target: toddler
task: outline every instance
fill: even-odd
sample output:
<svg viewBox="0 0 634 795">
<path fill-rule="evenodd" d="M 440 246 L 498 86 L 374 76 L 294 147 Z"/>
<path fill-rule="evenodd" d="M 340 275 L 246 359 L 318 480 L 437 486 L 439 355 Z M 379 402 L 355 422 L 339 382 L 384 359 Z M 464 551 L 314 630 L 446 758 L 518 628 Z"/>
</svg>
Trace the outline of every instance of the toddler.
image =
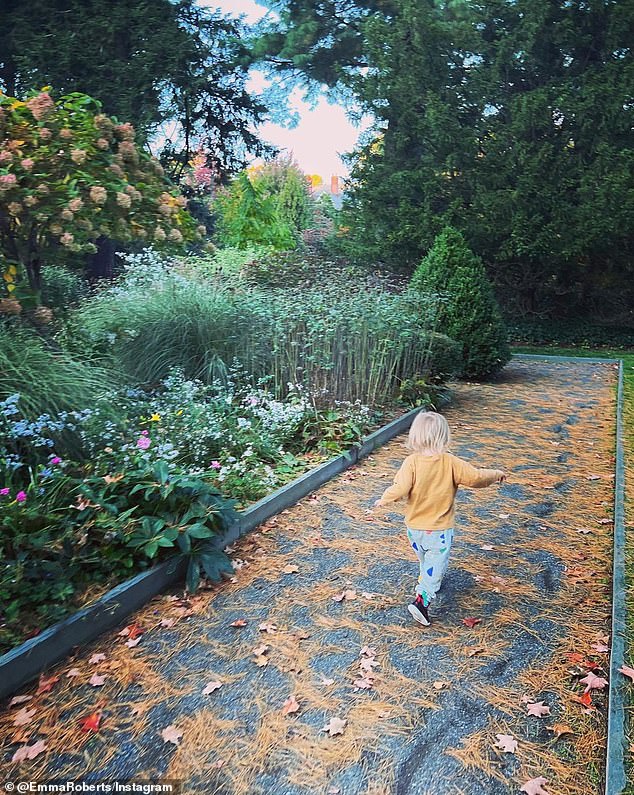
<svg viewBox="0 0 634 795">
<path fill-rule="evenodd" d="M 447 420 L 440 414 L 433 412 L 419 412 L 410 427 L 407 448 L 413 451 L 404 461 L 395 477 L 394 482 L 373 505 L 382 506 L 407 496 L 405 519 L 408 538 L 420 562 L 420 573 L 416 590 L 416 600 L 407 607 L 414 619 L 425 626 L 430 624 L 428 608 L 439 589 L 446 570 L 453 537 L 456 492 L 459 485 L 474 488 L 483 487 L 506 480 L 505 472 L 495 469 L 478 469 L 448 452 L 451 436 Z"/>
</svg>

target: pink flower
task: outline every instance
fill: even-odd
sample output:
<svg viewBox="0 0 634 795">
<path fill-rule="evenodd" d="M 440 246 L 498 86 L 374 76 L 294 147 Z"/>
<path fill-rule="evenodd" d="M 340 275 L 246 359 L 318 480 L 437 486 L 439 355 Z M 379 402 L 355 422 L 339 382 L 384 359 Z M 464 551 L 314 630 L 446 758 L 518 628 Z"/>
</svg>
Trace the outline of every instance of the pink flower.
<svg viewBox="0 0 634 795">
<path fill-rule="evenodd" d="M 143 430 L 142 429 L 141 434 L 145 436 L 149 435 L 149 431 L 147 430 Z"/>
<path fill-rule="evenodd" d="M 44 127 L 40 129 L 39 134 L 40 138 L 45 141 L 50 139 L 52 136 L 52 132 L 49 128 Z"/>
<path fill-rule="evenodd" d="M 9 190 L 17 184 L 17 177 L 13 174 L 6 174 L 4 175 L 0 175 L 0 191 Z"/>
<path fill-rule="evenodd" d="M 10 489 L 8 488 L 4 488 L 0 489 L 0 496 L 5 496 L 9 495 L 10 491 Z"/>
<path fill-rule="evenodd" d="M 67 232 L 66 232 L 60 236 L 60 243 L 65 246 L 70 246 L 74 241 L 74 237 L 71 233 Z"/>
<path fill-rule="evenodd" d="M 221 465 L 219 461 L 215 460 L 211 462 L 211 467 L 215 469 L 221 469 Z"/>
<path fill-rule="evenodd" d="M 133 142 L 128 140 L 122 140 L 118 147 L 118 153 L 125 159 L 129 159 L 133 160 L 137 157 L 137 153 L 136 148 Z"/>
<path fill-rule="evenodd" d="M 26 501 L 27 497 L 26 493 L 23 491 L 21 491 L 17 493 L 16 497 L 16 501 L 22 503 Z"/>
<path fill-rule="evenodd" d="M 108 141 L 104 138 L 99 138 L 96 142 L 96 147 L 99 149 L 104 150 L 108 149 L 110 145 Z"/>
<path fill-rule="evenodd" d="M 41 92 L 40 94 L 27 100 L 26 105 L 36 120 L 40 121 L 50 114 L 50 113 L 55 107 L 54 103 L 49 94 L 45 92 Z"/>
<path fill-rule="evenodd" d="M 75 198 L 69 201 L 68 208 L 71 212 L 75 213 L 79 211 L 83 206 L 83 200 L 80 198 Z"/>
<path fill-rule="evenodd" d="M 53 465 L 59 464 L 63 461 L 62 460 L 60 457 L 56 456 L 50 460 L 50 464 Z"/>
<path fill-rule="evenodd" d="M 90 198 L 93 203 L 101 205 L 107 201 L 107 193 L 106 189 L 102 186 L 95 185 L 91 187 L 89 193 Z"/>
<path fill-rule="evenodd" d="M 59 133 L 60 138 L 64 140 L 68 140 L 72 139 L 73 135 L 73 133 L 71 129 L 67 128 L 62 128 Z"/>
<path fill-rule="evenodd" d="M 81 149 L 73 149 L 71 152 L 71 158 L 76 164 L 81 165 L 85 161 L 86 157 L 86 151 Z"/>
<path fill-rule="evenodd" d="M 61 211 L 60 216 L 63 220 L 68 221 L 72 221 L 74 218 L 74 214 L 67 208 L 66 208 Z"/>
<path fill-rule="evenodd" d="M 117 137 L 123 140 L 133 141 L 135 134 L 134 127 L 129 123 L 125 123 L 114 126 L 114 132 Z"/>
<path fill-rule="evenodd" d="M 0 164 L 5 164 L 3 163 L 11 162 L 13 158 L 13 154 L 10 151 L 6 150 L 2 150 L 4 151 L 0 151 Z"/>
<path fill-rule="evenodd" d="M 132 200 L 130 196 L 126 193 L 122 192 L 118 192 L 116 195 L 116 201 L 119 206 L 123 208 L 130 208 Z"/>
<path fill-rule="evenodd" d="M 151 440 L 147 437 L 145 436 L 141 436 L 137 441 L 137 447 L 142 450 L 145 450 L 149 448 L 151 444 Z"/>
<path fill-rule="evenodd" d="M 26 158 L 21 161 L 21 165 L 25 170 L 29 170 L 33 167 L 34 163 L 34 161 L 30 158 Z"/>
</svg>

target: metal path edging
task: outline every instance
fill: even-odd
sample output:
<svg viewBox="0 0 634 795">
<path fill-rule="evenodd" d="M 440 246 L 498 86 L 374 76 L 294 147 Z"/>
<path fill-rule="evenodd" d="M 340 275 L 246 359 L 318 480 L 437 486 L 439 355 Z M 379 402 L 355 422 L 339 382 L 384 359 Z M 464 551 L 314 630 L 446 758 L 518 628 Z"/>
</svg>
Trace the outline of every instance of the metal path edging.
<svg viewBox="0 0 634 795">
<path fill-rule="evenodd" d="M 153 597 L 183 579 L 186 571 L 186 562 L 181 558 L 171 558 L 119 584 L 94 602 L 45 630 L 0 657 L 0 699 L 12 694 L 44 671 L 74 652 L 77 648 L 94 640 L 102 633 L 118 625 L 128 615 L 143 606 Z M 318 466 L 260 500 L 241 513 L 239 520 L 214 541 L 214 545 L 221 549 L 270 518 L 294 504 L 396 436 L 407 431 L 415 415 L 421 409 L 415 408 L 366 437 L 362 443 Z"/>
</svg>

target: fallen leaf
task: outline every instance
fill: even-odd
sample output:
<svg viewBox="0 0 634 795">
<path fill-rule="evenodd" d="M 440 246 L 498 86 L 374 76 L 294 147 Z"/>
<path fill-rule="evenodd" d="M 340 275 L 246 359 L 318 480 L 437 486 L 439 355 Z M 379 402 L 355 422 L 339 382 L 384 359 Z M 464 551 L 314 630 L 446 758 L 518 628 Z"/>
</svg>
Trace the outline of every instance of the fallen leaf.
<svg viewBox="0 0 634 795">
<path fill-rule="evenodd" d="M 9 742 L 12 744 L 24 743 L 27 744 L 30 740 L 33 729 L 27 729 L 21 728 L 14 732 Z"/>
<path fill-rule="evenodd" d="M 259 655 L 257 656 L 256 656 L 254 661 L 258 667 L 264 667 L 268 665 L 269 661 L 267 657 L 263 655 Z"/>
<path fill-rule="evenodd" d="M 486 545 L 482 545 L 480 548 L 485 551 L 491 551 L 495 548 L 491 545 L 487 544 Z"/>
<path fill-rule="evenodd" d="M 89 716 L 81 720 L 81 730 L 84 732 L 92 731 L 97 732 L 99 729 L 102 713 L 101 711 L 96 711 Z"/>
<path fill-rule="evenodd" d="M 541 701 L 527 704 L 526 709 L 528 715 L 533 716 L 540 718 L 550 714 L 550 707 L 546 705 Z"/>
<path fill-rule="evenodd" d="M 176 623 L 175 619 L 163 618 L 160 622 L 160 626 L 166 628 L 170 628 Z"/>
<path fill-rule="evenodd" d="M 296 700 L 294 695 L 290 695 L 285 701 L 282 709 L 282 714 L 285 715 L 291 714 L 296 712 L 300 709 L 300 705 Z"/>
<path fill-rule="evenodd" d="M 334 684 L 335 680 L 331 678 L 328 678 L 322 677 L 320 684 L 327 686 Z"/>
<path fill-rule="evenodd" d="M 523 695 L 520 700 L 522 704 L 523 703 L 525 704 L 532 703 L 534 699 L 526 695 Z"/>
<path fill-rule="evenodd" d="M 19 696 L 16 696 L 12 698 L 9 704 L 9 707 L 12 707 L 22 703 L 24 703 L 32 699 L 32 695 L 23 695 Z"/>
<path fill-rule="evenodd" d="M 375 657 L 377 653 L 375 647 L 365 646 L 361 648 L 360 652 L 360 656 Z"/>
<path fill-rule="evenodd" d="M 601 476 L 597 475 L 590 475 L 586 476 L 586 479 L 590 481 L 600 480 L 601 478 Z"/>
<path fill-rule="evenodd" d="M 538 777 L 528 781 L 521 787 L 521 791 L 529 795 L 549 795 L 549 793 L 542 788 L 549 782 L 545 777 Z"/>
<path fill-rule="evenodd" d="M 205 688 L 202 692 L 203 695 L 208 695 L 221 687 L 223 683 L 219 681 L 212 681 L 207 684 Z"/>
<path fill-rule="evenodd" d="M 142 636 L 141 636 L 134 638 L 130 638 L 130 639 L 126 641 L 125 645 L 130 648 L 136 647 L 140 642 L 142 638 Z"/>
<path fill-rule="evenodd" d="M 252 653 L 256 656 L 260 656 L 265 654 L 268 650 L 269 646 L 265 644 L 263 644 L 253 649 Z"/>
<path fill-rule="evenodd" d="M 166 728 L 161 731 L 160 734 L 166 744 L 168 742 L 178 746 L 183 735 L 183 732 L 179 730 L 172 724 Z"/>
<path fill-rule="evenodd" d="M 574 732 L 570 727 L 564 724 L 559 724 L 555 723 L 552 727 L 547 727 L 547 730 L 553 732 L 557 739 L 561 736 L 565 734 L 573 734 Z"/>
<path fill-rule="evenodd" d="M 334 717 L 323 727 L 322 731 L 327 731 L 331 737 L 332 736 L 342 734 L 347 723 L 347 720 Z"/>
<path fill-rule="evenodd" d="M 230 624 L 230 626 L 237 627 L 242 627 L 246 626 L 247 622 L 246 620 L 242 619 L 238 619 Z"/>
<path fill-rule="evenodd" d="M 51 691 L 56 682 L 60 679 L 57 675 L 49 678 L 40 677 L 38 688 L 35 695 L 39 694 L 44 693 Z"/>
<path fill-rule="evenodd" d="M 377 667 L 381 664 L 374 658 L 369 658 L 365 657 L 361 659 L 360 666 L 361 672 L 368 672 L 372 673 L 373 667 Z"/>
<path fill-rule="evenodd" d="M 623 674 L 628 677 L 634 682 L 634 668 L 632 668 L 626 665 L 623 665 L 622 667 L 617 670 Z"/>
<path fill-rule="evenodd" d="M 273 623 L 265 623 L 267 622 L 259 624 L 259 631 L 268 633 L 269 634 L 273 633 L 277 631 L 277 625 Z"/>
<path fill-rule="evenodd" d="M 80 676 L 81 674 L 80 670 L 76 668 L 72 668 L 66 673 L 66 677 L 69 678 L 74 678 Z"/>
<path fill-rule="evenodd" d="M 440 691 L 448 687 L 448 683 L 443 681 L 437 681 L 433 682 L 433 689 Z"/>
<path fill-rule="evenodd" d="M 587 676 L 579 680 L 581 683 L 586 684 L 585 692 L 587 693 L 593 689 L 602 689 L 609 683 L 605 678 L 599 677 L 594 674 L 590 672 Z"/>
<path fill-rule="evenodd" d="M 365 677 L 357 679 L 353 682 L 353 686 L 357 689 L 369 689 L 373 687 L 373 677 L 365 676 Z"/>
<path fill-rule="evenodd" d="M 331 786 L 328 791 L 328 795 L 340 795 L 341 791 L 339 787 Z"/>
<path fill-rule="evenodd" d="M 611 525 L 613 521 L 612 519 L 602 519 L 597 523 L 604 525 Z"/>
<path fill-rule="evenodd" d="M 16 751 L 12 758 L 12 762 L 16 763 L 36 758 L 40 754 L 46 749 L 45 741 L 41 740 L 30 746 L 26 745 Z"/>
<path fill-rule="evenodd" d="M 506 519 L 510 518 L 510 514 L 504 513 L 498 515 L 498 518 L 502 519 Z"/>
<path fill-rule="evenodd" d="M 304 631 L 295 632 L 292 636 L 298 640 L 300 641 L 303 640 L 310 638 L 310 634 Z"/>
<path fill-rule="evenodd" d="M 609 652 L 609 646 L 608 646 L 603 643 L 597 642 L 592 647 L 596 652 L 601 653 L 605 653 Z"/>
<path fill-rule="evenodd" d="M 23 726 L 31 723 L 37 711 L 36 709 L 29 709 L 25 707 L 20 710 L 15 714 L 13 722 L 15 726 Z"/>
<path fill-rule="evenodd" d="M 217 760 L 217 761 L 211 764 L 210 763 L 210 768 L 215 769 L 219 769 L 223 767 L 226 763 L 226 761 L 224 760 Z"/>
<path fill-rule="evenodd" d="M 346 590 L 341 593 L 333 597 L 333 601 L 337 602 L 341 602 L 345 600 L 350 601 L 356 599 L 357 595 L 355 590 Z"/>
<path fill-rule="evenodd" d="M 590 692 L 585 692 L 581 697 L 574 695 L 571 697 L 573 701 L 580 703 L 585 706 L 594 709 L 592 705 L 592 698 Z"/>
<path fill-rule="evenodd" d="M 464 618 L 466 619 L 462 619 L 462 623 L 469 628 L 474 628 L 477 624 L 481 623 L 481 619 L 479 618 Z"/>
<path fill-rule="evenodd" d="M 299 571 L 298 567 L 296 565 L 290 564 L 286 566 L 285 566 L 283 570 L 282 569 L 283 573 L 288 574 L 298 573 Z"/>
<path fill-rule="evenodd" d="M 127 626 L 117 634 L 120 636 L 127 637 L 130 639 L 134 639 L 138 637 L 143 634 L 143 630 L 136 623 Z"/>
<path fill-rule="evenodd" d="M 90 659 L 89 660 L 89 664 L 97 664 L 102 661 L 106 660 L 106 655 L 102 653 L 97 653 L 93 655 L 92 655 Z"/>
<path fill-rule="evenodd" d="M 96 673 L 91 677 L 90 681 L 89 679 L 89 684 L 95 687 L 103 685 L 105 680 L 105 676 L 101 676 Z"/>
<path fill-rule="evenodd" d="M 500 749 L 506 753 L 515 753 L 517 749 L 518 745 L 518 741 L 511 735 L 499 734 L 495 734 L 498 741 L 495 745 L 495 747 Z"/>
<path fill-rule="evenodd" d="M 575 531 L 581 534 L 588 534 L 592 532 L 591 529 L 587 528 L 575 528 Z"/>
</svg>

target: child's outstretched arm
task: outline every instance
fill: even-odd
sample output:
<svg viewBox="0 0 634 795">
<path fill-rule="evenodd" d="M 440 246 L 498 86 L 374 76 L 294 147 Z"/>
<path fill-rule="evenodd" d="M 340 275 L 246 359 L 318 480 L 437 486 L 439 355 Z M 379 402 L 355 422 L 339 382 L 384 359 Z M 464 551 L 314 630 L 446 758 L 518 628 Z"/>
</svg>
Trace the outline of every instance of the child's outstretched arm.
<svg viewBox="0 0 634 795">
<path fill-rule="evenodd" d="M 410 461 L 407 458 L 402 464 L 397 473 L 391 486 L 386 489 L 381 498 L 374 503 L 374 506 L 381 506 L 397 500 L 409 495 L 413 485 L 414 479 L 414 471 Z"/>
<path fill-rule="evenodd" d="M 457 485 L 461 485 L 472 488 L 479 488 L 488 486 L 496 482 L 502 482 L 506 479 L 506 475 L 502 470 L 494 469 L 479 469 L 474 467 L 469 463 L 458 458 L 454 458 L 454 481 Z"/>
</svg>

